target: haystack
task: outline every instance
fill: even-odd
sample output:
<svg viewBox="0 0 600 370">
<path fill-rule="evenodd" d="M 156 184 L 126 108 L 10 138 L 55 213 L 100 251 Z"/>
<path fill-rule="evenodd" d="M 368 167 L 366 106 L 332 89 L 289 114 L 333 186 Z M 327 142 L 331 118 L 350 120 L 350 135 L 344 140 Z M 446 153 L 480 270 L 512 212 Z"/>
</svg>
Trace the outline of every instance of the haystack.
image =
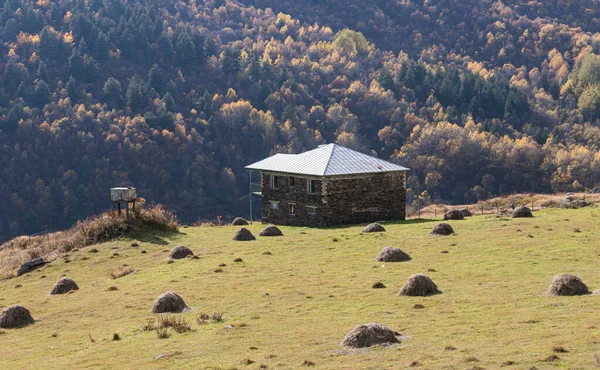
<svg viewBox="0 0 600 370">
<path fill-rule="evenodd" d="M 383 248 L 377 256 L 375 261 L 388 262 L 399 262 L 408 261 L 412 258 L 410 256 L 399 248 L 394 248 L 390 246 L 386 246 L 388 247 Z"/>
<path fill-rule="evenodd" d="M 397 295 L 406 296 L 428 296 L 436 294 L 441 293 L 438 289 L 437 285 L 427 276 L 423 274 L 419 273 L 411 276 L 401 288 Z"/>
<path fill-rule="evenodd" d="M 513 212 L 512 214 L 512 218 L 518 218 L 533 217 L 531 210 L 528 207 L 522 206 L 521 207 L 517 207 Z"/>
<path fill-rule="evenodd" d="M 232 225 L 235 226 L 242 226 L 250 224 L 248 222 L 248 221 L 241 217 L 237 217 L 232 221 Z"/>
<path fill-rule="evenodd" d="M 473 216 L 473 213 L 469 210 L 467 208 L 463 208 L 458 210 L 463 214 L 463 217 L 469 217 Z"/>
<path fill-rule="evenodd" d="M 555 276 L 552 281 L 551 285 L 546 292 L 547 295 L 554 296 L 566 296 L 585 295 L 591 293 L 586 285 L 577 277 L 572 275 L 566 274 L 561 274 Z"/>
<path fill-rule="evenodd" d="M 454 210 L 447 211 L 444 216 L 444 220 L 462 220 L 464 219 L 464 215 L 463 214 L 460 210 L 456 209 L 452 209 Z"/>
<path fill-rule="evenodd" d="M 263 229 L 259 235 L 260 236 L 283 236 L 283 234 L 280 229 L 273 225 L 269 225 Z"/>
<path fill-rule="evenodd" d="M 171 250 L 169 255 L 168 258 L 171 259 L 181 259 L 185 258 L 189 256 L 193 256 L 194 254 L 192 250 L 188 247 L 183 245 L 178 245 Z"/>
<path fill-rule="evenodd" d="M 15 304 L 8 307 L 3 310 L 0 314 L 0 328 L 8 329 L 15 328 L 20 328 L 34 323 L 35 321 L 32 317 L 29 310 L 24 307 L 20 305 Z"/>
<path fill-rule="evenodd" d="M 400 334 L 378 323 L 370 323 L 366 324 L 362 324 L 357 326 L 349 332 L 342 342 L 341 345 L 345 347 L 360 348 L 369 347 L 379 345 L 388 345 L 397 343 L 401 343 L 398 337 Z"/>
<path fill-rule="evenodd" d="M 379 232 L 384 232 L 386 231 L 384 227 L 378 223 L 376 222 L 368 225 L 364 228 L 362 232 L 364 233 Z"/>
<path fill-rule="evenodd" d="M 256 239 L 254 235 L 247 229 L 245 228 L 240 228 L 234 235 L 232 239 L 238 241 L 247 241 L 254 240 Z"/>
<path fill-rule="evenodd" d="M 453 228 L 448 224 L 443 222 L 436 225 L 435 225 L 430 234 L 430 235 L 434 235 L 447 236 L 454 233 L 454 232 Z"/>
<path fill-rule="evenodd" d="M 56 283 L 50 293 L 52 295 L 56 295 L 63 294 L 67 293 L 71 291 L 79 290 L 78 286 L 72 279 L 67 277 L 63 277 Z"/>
<path fill-rule="evenodd" d="M 166 292 L 159 296 L 155 301 L 152 308 L 151 313 L 159 314 L 160 313 L 179 313 L 190 310 L 183 300 L 178 294 L 171 292 Z"/>
</svg>

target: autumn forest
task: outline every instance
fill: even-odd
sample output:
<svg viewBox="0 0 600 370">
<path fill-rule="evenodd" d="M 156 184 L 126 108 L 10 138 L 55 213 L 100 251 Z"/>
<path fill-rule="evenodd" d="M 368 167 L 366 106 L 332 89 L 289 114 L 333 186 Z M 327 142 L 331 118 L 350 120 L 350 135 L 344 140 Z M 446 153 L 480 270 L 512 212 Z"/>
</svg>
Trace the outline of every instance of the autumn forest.
<svg viewBox="0 0 600 370">
<path fill-rule="evenodd" d="M 434 201 L 465 203 L 516 192 L 582 191 L 600 185 L 600 3 L 593 1 L 400 0 L 396 1 L 236 0 L 181 1 L 133 0 L 5 0 L 0 15 L 0 241 L 19 235 L 59 229 L 110 207 L 107 190 L 113 186 L 136 186 L 141 197 L 174 210 L 182 222 L 247 214 L 248 173 L 242 167 L 276 152 L 297 153 L 332 141 L 411 168 L 408 177 L 408 201 L 418 205 Z"/>
</svg>

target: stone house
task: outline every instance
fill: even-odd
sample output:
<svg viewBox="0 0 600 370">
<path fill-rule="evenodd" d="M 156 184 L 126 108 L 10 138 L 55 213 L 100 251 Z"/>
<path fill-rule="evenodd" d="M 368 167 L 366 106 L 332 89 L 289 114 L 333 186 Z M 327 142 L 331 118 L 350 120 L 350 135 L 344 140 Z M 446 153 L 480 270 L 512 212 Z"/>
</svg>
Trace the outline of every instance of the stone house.
<svg viewBox="0 0 600 370">
<path fill-rule="evenodd" d="M 262 195 L 262 221 L 266 223 L 317 227 L 372 222 L 382 220 L 405 220 L 406 186 L 406 168 L 335 144 L 328 144 L 300 154 L 277 154 L 247 166 L 250 171 L 261 171 L 259 189 L 254 193 Z"/>
</svg>

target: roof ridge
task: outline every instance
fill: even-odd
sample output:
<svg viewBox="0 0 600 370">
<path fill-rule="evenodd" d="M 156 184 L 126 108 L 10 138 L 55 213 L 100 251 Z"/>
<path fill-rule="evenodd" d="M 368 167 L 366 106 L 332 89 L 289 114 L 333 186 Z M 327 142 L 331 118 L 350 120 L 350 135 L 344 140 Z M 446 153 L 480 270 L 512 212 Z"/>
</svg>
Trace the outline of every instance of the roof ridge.
<svg viewBox="0 0 600 370">
<path fill-rule="evenodd" d="M 322 174 L 322 176 L 325 176 L 329 167 L 331 160 L 333 156 L 333 152 L 334 152 L 337 145 L 335 143 L 331 143 L 332 148 L 328 158 L 327 163 Z"/>
</svg>

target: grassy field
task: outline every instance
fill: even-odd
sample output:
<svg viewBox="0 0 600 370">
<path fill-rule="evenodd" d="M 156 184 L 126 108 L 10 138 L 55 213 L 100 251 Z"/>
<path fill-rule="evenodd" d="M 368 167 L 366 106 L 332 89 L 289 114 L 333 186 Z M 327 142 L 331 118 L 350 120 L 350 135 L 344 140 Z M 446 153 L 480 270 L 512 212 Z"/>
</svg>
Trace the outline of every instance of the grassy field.
<svg viewBox="0 0 600 370">
<path fill-rule="evenodd" d="M 600 288 L 600 277 L 595 263 L 600 255 L 600 211 L 591 208 L 575 210 L 552 209 L 536 212 L 534 219 L 500 219 L 485 215 L 451 223 L 457 234 L 447 237 L 427 236 L 437 220 L 417 220 L 386 224 L 386 234 L 360 234 L 362 227 L 319 229 L 283 227 L 284 236 L 237 243 L 230 239 L 237 227 L 212 227 L 182 228 L 179 234 L 144 235 L 84 248 L 59 259 L 35 272 L 0 282 L 0 308 L 16 303 L 27 306 L 37 323 L 22 329 L 0 329 L 0 368 L 24 369 L 105 368 L 283 369 L 300 368 L 338 369 L 397 369 L 412 366 L 423 369 L 494 369 L 504 366 L 518 369 L 593 368 L 593 354 L 600 351 L 599 296 L 551 297 L 543 295 L 554 275 L 567 272 L 578 276 L 592 289 Z M 169 338 L 159 339 L 154 331 L 141 331 L 142 325 L 154 316 L 149 311 L 155 298 L 167 290 L 180 294 L 194 311 L 183 314 L 193 329 L 180 335 L 171 330 Z M 352 351 L 340 347 L 341 340 L 356 324 L 378 321 L 407 337 L 399 346 Z M 444 294 L 423 298 L 401 297 L 395 294 L 409 276 L 420 271 L 431 277 Z M 414 258 L 409 262 L 381 264 L 372 260 L 387 245 L 400 247 Z M 53 284 L 64 275 L 77 281 L 80 291 L 60 296 L 48 296 Z M 168 250 L 178 244 L 188 245 L 200 258 L 167 263 Z M 197 314 L 223 312 L 223 322 L 198 325 L 195 320 Z M 140 271 L 115 280 L 110 275 L 125 264 Z M 387 289 L 372 289 L 373 282 L 383 282 Z M 262 225 L 249 227 L 257 235 Z M 167 353 L 165 358 L 154 360 L 156 356 Z M 122 340 L 112 341 L 116 332 Z"/>
</svg>

